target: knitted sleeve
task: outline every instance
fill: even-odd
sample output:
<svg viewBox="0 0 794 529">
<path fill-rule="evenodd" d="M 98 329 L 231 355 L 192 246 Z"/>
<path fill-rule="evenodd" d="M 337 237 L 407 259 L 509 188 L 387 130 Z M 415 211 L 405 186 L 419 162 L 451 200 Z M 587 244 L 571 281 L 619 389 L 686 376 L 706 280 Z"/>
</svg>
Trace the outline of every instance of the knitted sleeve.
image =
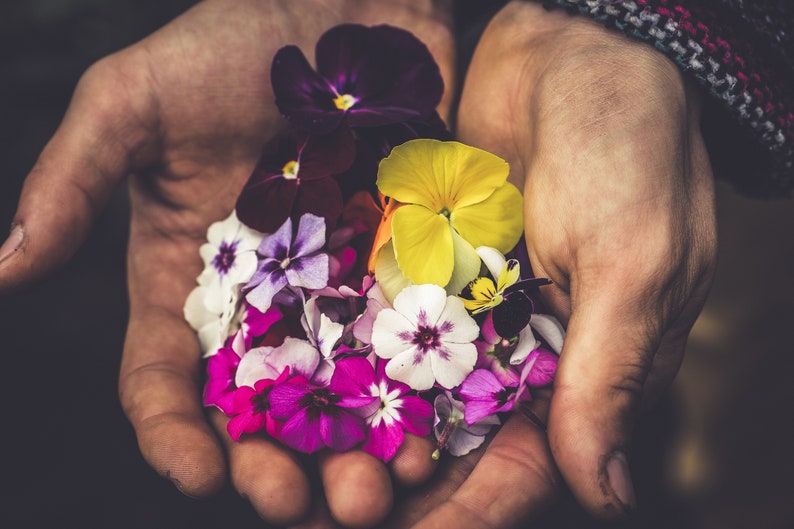
<svg viewBox="0 0 794 529">
<path fill-rule="evenodd" d="M 794 188 L 794 36 L 794 0 L 542 0 L 547 8 L 558 7 L 589 16 L 632 37 L 646 41 L 671 58 L 676 64 L 700 83 L 710 95 L 704 110 L 704 133 L 716 174 L 733 182 L 740 191 L 759 197 L 789 196 Z"/>
</svg>

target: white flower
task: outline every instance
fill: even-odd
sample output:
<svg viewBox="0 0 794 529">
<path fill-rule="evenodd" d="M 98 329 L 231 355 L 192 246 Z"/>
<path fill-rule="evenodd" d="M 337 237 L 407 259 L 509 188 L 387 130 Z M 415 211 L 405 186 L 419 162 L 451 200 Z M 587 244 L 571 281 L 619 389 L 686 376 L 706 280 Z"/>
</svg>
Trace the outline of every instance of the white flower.
<svg viewBox="0 0 794 529">
<path fill-rule="evenodd" d="M 459 385 L 472 370 L 477 358 L 477 351 L 473 341 L 479 336 L 479 327 L 469 315 L 460 299 L 446 294 L 445 290 L 436 284 L 411 285 L 401 291 L 394 300 L 393 309 L 385 308 L 379 312 L 372 329 L 372 344 L 375 354 L 382 358 L 390 360 L 386 367 L 386 373 L 392 379 L 403 382 L 416 390 L 428 390 L 437 382 L 440 386 L 450 389 Z"/>
<path fill-rule="evenodd" d="M 202 351 L 206 357 L 215 354 L 225 341 L 230 336 L 239 328 L 242 315 L 240 311 L 240 289 L 251 277 L 256 270 L 257 260 L 255 251 L 264 235 L 242 225 L 233 211 L 225 220 L 211 224 L 207 234 L 208 242 L 200 247 L 200 254 L 206 266 L 197 279 L 198 285 L 187 297 L 183 310 L 185 318 L 193 329 L 197 331 Z"/>
<path fill-rule="evenodd" d="M 206 266 L 198 278 L 198 284 L 207 288 L 204 304 L 211 313 L 221 314 L 226 310 L 231 297 L 237 298 L 241 286 L 250 280 L 257 268 L 257 257 L 255 252 L 265 235 L 247 227 L 240 222 L 234 211 L 225 220 L 212 224 L 207 231 L 208 242 L 201 246 L 199 252 Z"/>
</svg>

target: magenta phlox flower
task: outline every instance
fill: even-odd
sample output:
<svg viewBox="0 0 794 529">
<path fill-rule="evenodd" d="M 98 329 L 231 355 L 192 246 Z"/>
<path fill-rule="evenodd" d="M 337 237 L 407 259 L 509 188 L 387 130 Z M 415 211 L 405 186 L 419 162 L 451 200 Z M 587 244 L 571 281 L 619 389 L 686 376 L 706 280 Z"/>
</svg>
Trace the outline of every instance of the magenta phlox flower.
<svg viewBox="0 0 794 529">
<path fill-rule="evenodd" d="M 472 424 L 467 424 L 464 418 L 464 403 L 454 398 L 448 390 L 436 396 L 434 403 L 435 416 L 434 425 L 434 432 L 437 439 L 438 449 L 433 455 L 433 459 L 438 459 L 441 450 L 447 449 L 452 456 L 462 456 L 481 446 L 493 426 L 501 424 L 497 415 L 489 415 Z"/>
<path fill-rule="evenodd" d="M 245 342 L 246 348 L 250 349 L 257 339 L 265 335 L 272 325 L 279 321 L 283 318 L 283 314 L 277 305 L 273 305 L 263 312 L 244 301 L 243 316 L 241 328 Z"/>
<path fill-rule="evenodd" d="M 253 387 L 256 382 L 263 379 L 275 379 L 288 367 L 293 376 L 299 375 L 309 379 L 314 376 L 319 366 L 321 358 L 317 350 L 308 341 L 288 336 L 281 345 L 277 347 L 264 346 L 251 349 L 244 354 L 237 368 L 235 382 L 238 387 L 245 385 Z"/>
<path fill-rule="evenodd" d="M 351 449 L 366 438 L 366 426 L 360 408 L 369 409 L 377 405 L 377 397 L 350 394 L 349 388 L 355 384 L 347 379 L 354 370 L 340 369 L 338 365 L 327 387 L 311 383 L 307 380 L 301 381 L 288 381 L 273 388 L 270 394 L 271 415 L 276 419 L 284 422 L 280 434 L 282 442 L 294 449 L 306 453 L 312 453 L 325 447 L 341 452 Z M 344 364 L 344 358 L 337 363 Z"/>
<path fill-rule="evenodd" d="M 325 134 L 337 129 L 346 121 L 351 127 L 371 127 L 419 119 L 431 115 L 440 101 L 443 93 L 443 82 L 439 69 L 427 47 L 408 31 L 385 25 L 370 27 L 345 23 L 330 29 L 318 41 L 315 52 L 317 71 L 313 70 L 301 50 L 295 46 L 286 46 L 276 53 L 271 70 L 271 78 L 278 108 L 288 121 L 298 128 L 317 134 Z"/>
<path fill-rule="evenodd" d="M 294 237 L 292 221 L 289 217 L 276 232 L 264 238 L 256 251 L 261 256 L 258 269 L 245 287 L 247 301 L 264 313 L 270 306 L 274 296 L 287 285 L 311 289 L 317 289 L 325 287 L 328 281 L 328 255 L 319 251 L 325 245 L 325 221 L 320 217 L 307 213 L 300 218 L 298 229 Z"/>
<path fill-rule="evenodd" d="M 557 368 L 559 357 L 552 352 L 543 348 L 539 348 L 532 351 L 526 362 L 521 377 L 529 387 L 544 387 L 552 384 Z"/>
<path fill-rule="evenodd" d="M 242 332 L 238 331 L 232 339 L 228 341 L 227 345 L 218 349 L 217 353 L 209 358 L 207 364 L 207 380 L 204 387 L 203 402 L 205 406 L 216 406 L 228 415 L 232 407 L 233 394 L 236 387 L 235 378 L 242 357 L 245 353 L 246 346 Z"/>
<path fill-rule="evenodd" d="M 386 367 L 386 372 L 390 378 L 405 383 L 415 390 L 427 390 L 437 383 L 442 387 L 450 389 L 459 385 L 473 368 L 477 359 L 477 351 L 474 342 L 480 331 L 476 321 L 470 317 L 459 297 L 447 296 L 445 289 L 432 284 L 406 286 L 395 298 L 392 309 L 381 309 L 374 322 L 372 332 L 372 348 L 379 357 L 390 360 Z"/>
<path fill-rule="evenodd" d="M 267 379 L 257 381 L 253 387 L 247 386 L 242 386 L 236 389 L 233 395 L 233 403 L 229 413 L 231 417 L 227 425 L 227 431 L 234 441 L 239 441 L 243 433 L 255 433 L 264 428 L 273 437 L 278 438 L 281 424 L 270 416 L 270 404 L 269 395 L 272 389 L 276 385 L 284 382 L 289 377 L 289 368 L 285 369 L 275 380 Z"/>
<path fill-rule="evenodd" d="M 297 219 L 305 213 L 311 213 L 323 217 L 329 227 L 335 223 L 343 208 L 343 198 L 338 184 L 332 175 L 346 171 L 352 163 L 355 155 L 355 145 L 353 136 L 350 130 L 342 128 L 328 135 L 314 136 L 298 133 L 283 137 L 277 137 L 267 144 L 257 165 L 238 198 L 236 205 L 237 215 L 244 224 L 261 232 L 272 233 L 289 217 Z"/>
<path fill-rule="evenodd" d="M 498 413 L 510 411 L 514 408 L 518 398 L 525 400 L 531 400 L 531 395 L 527 391 L 518 392 L 519 385 L 504 385 L 493 372 L 483 369 L 476 369 L 467 377 L 461 385 L 459 394 L 465 404 L 464 411 L 465 422 L 470 425 L 478 422 L 487 417 Z"/>
<path fill-rule="evenodd" d="M 364 412 L 369 430 L 367 439 L 361 449 L 386 462 L 392 459 L 403 442 L 405 431 L 418 436 L 425 436 L 430 433 L 434 407 L 426 400 L 416 395 L 409 395 L 410 388 L 406 385 L 388 378 L 384 368 L 386 362 L 379 359 L 377 372 L 370 361 L 363 357 L 350 357 L 339 361 L 335 370 L 348 372 L 341 378 L 345 384 L 343 391 L 348 394 L 375 398 L 374 406 L 361 406 L 359 413 Z"/>
</svg>

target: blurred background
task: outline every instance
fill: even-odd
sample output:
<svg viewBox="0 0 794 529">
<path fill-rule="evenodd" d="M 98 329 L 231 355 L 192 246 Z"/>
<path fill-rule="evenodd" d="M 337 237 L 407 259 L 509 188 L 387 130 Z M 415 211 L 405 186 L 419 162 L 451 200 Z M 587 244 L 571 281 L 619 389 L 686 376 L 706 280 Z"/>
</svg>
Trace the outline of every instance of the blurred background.
<svg viewBox="0 0 794 529">
<path fill-rule="evenodd" d="M 135 436 L 121 410 L 115 387 L 126 322 L 125 254 L 129 208 L 125 189 L 118 189 L 87 242 L 63 270 L 25 291 L 0 298 L 0 353 L 4 359 L 0 381 L 0 402 L 4 403 L 0 444 L 0 526 L 34 528 L 64 525 L 85 528 L 169 528 L 264 527 L 245 502 L 229 488 L 214 499 L 201 501 L 185 497 L 147 467 L 138 451 Z M 794 358 L 791 334 L 794 323 L 794 209 L 790 200 L 763 201 L 746 198 L 720 182 L 717 189 L 721 248 L 717 277 L 708 303 L 692 334 L 685 363 L 667 399 L 639 422 L 632 462 L 641 509 L 635 526 L 657 528 L 726 529 L 742 528 L 787 529 L 794 527 Z M 195 3 L 188 0 L 13 0 L 5 3 L 0 16 L 0 228 L 4 231 L 11 221 L 23 179 L 59 123 L 81 73 L 97 59 L 141 39 Z M 599 527 L 566 501 L 543 525 L 550 527 Z"/>
</svg>

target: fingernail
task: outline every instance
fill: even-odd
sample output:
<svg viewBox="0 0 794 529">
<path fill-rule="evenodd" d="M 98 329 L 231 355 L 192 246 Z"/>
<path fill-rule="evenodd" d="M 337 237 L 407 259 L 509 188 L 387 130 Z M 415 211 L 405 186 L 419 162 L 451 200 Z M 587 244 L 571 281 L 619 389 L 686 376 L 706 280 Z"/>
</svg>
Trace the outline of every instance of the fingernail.
<svg viewBox="0 0 794 529">
<path fill-rule="evenodd" d="M 13 226 L 9 236 L 0 248 L 0 263 L 2 263 L 6 260 L 14 255 L 21 247 L 24 240 L 24 230 L 22 226 L 18 224 Z"/>
<path fill-rule="evenodd" d="M 636 509 L 636 498 L 632 481 L 629 469 L 628 459 L 623 452 L 618 451 L 611 455 L 606 465 L 606 471 L 610 487 L 625 509 L 630 511 Z"/>
</svg>

